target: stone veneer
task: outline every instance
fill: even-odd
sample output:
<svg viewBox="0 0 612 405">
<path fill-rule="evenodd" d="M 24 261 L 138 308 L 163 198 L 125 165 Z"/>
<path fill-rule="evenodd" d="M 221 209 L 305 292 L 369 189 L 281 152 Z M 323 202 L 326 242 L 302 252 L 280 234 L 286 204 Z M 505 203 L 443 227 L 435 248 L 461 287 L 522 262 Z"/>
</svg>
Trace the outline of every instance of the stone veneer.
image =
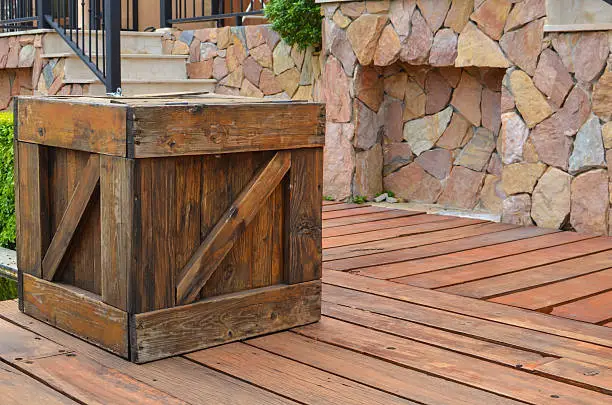
<svg viewBox="0 0 612 405">
<path fill-rule="evenodd" d="M 312 100 L 320 73 L 319 54 L 311 47 L 304 49 L 294 46 L 290 46 L 280 39 L 279 35 L 266 25 L 213 28 L 186 31 L 166 30 L 163 41 L 164 53 L 189 55 L 189 62 L 187 66 L 188 77 L 194 79 L 207 79 L 212 78 L 217 80 L 216 93 L 241 96 L 303 100 Z"/>
<path fill-rule="evenodd" d="M 609 233 L 610 181 L 606 161 L 612 158 L 612 67 L 609 63 L 612 32 L 543 33 L 546 13 L 545 0 L 381 0 L 322 4 L 324 39 L 322 58 L 321 98 L 327 103 L 327 130 L 324 193 L 338 199 L 390 190 L 405 199 L 468 209 L 480 207 L 501 214 L 503 222 L 527 224 L 604 234 Z"/>
</svg>

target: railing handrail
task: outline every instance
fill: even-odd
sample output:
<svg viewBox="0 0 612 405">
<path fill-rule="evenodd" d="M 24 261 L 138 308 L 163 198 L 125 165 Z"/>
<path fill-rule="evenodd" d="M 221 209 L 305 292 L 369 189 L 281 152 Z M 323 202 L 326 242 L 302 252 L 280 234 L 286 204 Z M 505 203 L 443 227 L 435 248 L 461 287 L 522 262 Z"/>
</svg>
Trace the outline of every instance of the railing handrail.
<svg viewBox="0 0 612 405">
<path fill-rule="evenodd" d="M 211 0 L 211 9 L 209 14 L 204 11 L 204 3 L 199 7 L 196 8 L 196 2 L 187 0 L 174 0 L 174 9 L 173 6 L 173 0 L 160 0 L 160 27 L 168 27 L 177 24 L 212 21 L 217 21 L 218 25 L 223 26 L 225 19 L 232 18 L 236 18 L 236 25 L 242 25 L 244 18 L 263 14 L 264 10 L 265 0 L 239 0 L 238 11 L 234 10 L 234 0 Z M 224 9 L 227 2 L 229 5 L 229 10 Z M 261 8 L 255 8 L 256 3 L 260 4 Z"/>
</svg>

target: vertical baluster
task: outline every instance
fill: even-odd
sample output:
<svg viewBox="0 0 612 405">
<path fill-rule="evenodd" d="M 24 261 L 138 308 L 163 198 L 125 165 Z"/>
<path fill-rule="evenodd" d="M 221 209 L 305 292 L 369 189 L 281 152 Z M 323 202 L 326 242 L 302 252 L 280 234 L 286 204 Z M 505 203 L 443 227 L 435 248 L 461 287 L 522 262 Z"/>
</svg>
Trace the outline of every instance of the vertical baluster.
<svg viewBox="0 0 612 405">
<path fill-rule="evenodd" d="M 99 39 L 99 30 L 100 26 L 99 19 L 99 9 L 100 9 L 99 5 L 98 0 L 91 0 L 94 1 L 94 7 L 95 15 L 94 13 L 95 25 L 95 46 L 96 54 L 95 59 L 96 57 L 96 65 L 99 70 L 99 51 L 98 47 Z"/>
<path fill-rule="evenodd" d="M 106 23 L 104 14 L 105 8 L 105 0 L 101 0 L 100 7 L 98 11 L 100 13 L 99 18 L 102 40 L 102 59 L 101 57 L 103 75 L 106 76 Z"/>
</svg>

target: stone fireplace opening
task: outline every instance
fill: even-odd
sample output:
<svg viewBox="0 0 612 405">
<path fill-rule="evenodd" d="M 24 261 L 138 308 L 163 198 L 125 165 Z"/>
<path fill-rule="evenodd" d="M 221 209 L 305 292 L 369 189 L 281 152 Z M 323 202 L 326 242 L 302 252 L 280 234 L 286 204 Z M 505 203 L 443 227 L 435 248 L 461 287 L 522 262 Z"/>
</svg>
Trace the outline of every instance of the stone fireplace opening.
<svg viewBox="0 0 612 405">
<path fill-rule="evenodd" d="M 398 62 L 386 67 L 366 66 L 357 65 L 355 73 L 355 98 L 353 102 L 355 170 L 352 186 L 352 194 L 371 198 L 384 191 L 391 191 L 403 201 L 436 204 L 444 207 L 500 213 L 505 194 L 502 185 L 502 163 L 497 148 L 501 122 L 501 90 L 505 69 L 440 67 L 425 65 L 412 65 Z"/>
</svg>

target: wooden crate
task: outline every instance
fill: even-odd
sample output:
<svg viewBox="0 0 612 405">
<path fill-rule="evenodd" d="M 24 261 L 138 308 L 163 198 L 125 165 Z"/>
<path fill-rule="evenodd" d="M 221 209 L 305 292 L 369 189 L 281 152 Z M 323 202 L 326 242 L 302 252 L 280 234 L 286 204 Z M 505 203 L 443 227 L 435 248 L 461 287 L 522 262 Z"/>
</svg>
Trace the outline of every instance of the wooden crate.
<svg viewBox="0 0 612 405">
<path fill-rule="evenodd" d="M 324 141 L 324 110 L 320 104 L 219 97 L 190 97 L 166 98 L 20 98 L 16 104 L 16 141 L 17 239 L 21 311 L 136 362 L 144 362 L 317 321 L 320 317 L 322 153 Z"/>
</svg>

